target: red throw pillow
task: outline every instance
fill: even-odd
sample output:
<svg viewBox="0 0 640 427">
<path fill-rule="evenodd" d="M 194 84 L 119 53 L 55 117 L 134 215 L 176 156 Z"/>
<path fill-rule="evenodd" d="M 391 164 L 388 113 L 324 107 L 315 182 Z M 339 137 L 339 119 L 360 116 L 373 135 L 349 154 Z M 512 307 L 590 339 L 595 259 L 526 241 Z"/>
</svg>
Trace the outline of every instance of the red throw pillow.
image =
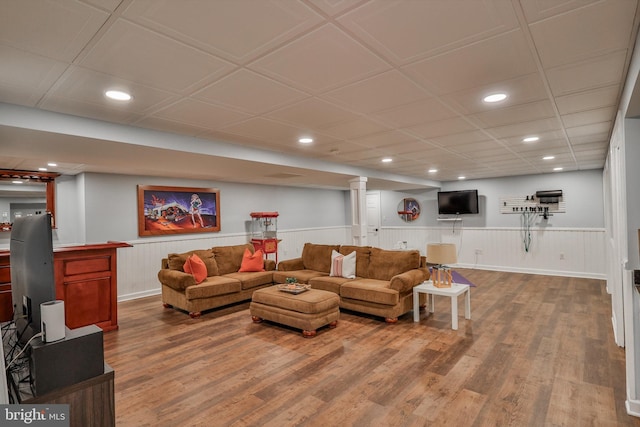
<svg viewBox="0 0 640 427">
<path fill-rule="evenodd" d="M 249 249 L 245 249 L 242 262 L 240 267 L 239 272 L 253 272 L 264 271 L 263 253 L 261 249 L 252 254 Z"/>
<path fill-rule="evenodd" d="M 188 257 L 183 267 L 184 271 L 193 275 L 195 279 L 198 284 L 202 282 L 207 276 L 207 269 L 202 259 L 195 254 Z"/>
</svg>

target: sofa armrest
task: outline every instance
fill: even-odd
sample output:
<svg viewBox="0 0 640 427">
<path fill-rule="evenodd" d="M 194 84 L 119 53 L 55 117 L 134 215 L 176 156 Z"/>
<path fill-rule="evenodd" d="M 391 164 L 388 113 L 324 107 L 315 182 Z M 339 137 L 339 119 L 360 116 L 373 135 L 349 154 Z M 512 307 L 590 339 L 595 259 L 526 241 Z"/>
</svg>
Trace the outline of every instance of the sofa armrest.
<svg viewBox="0 0 640 427">
<path fill-rule="evenodd" d="M 304 270 L 304 264 L 301 257 L 293 259 L 281 261 L 278 263 L 277 270 L 280 271 L 289 271 Z"/>
<path fill-rule="evenodd" d="M 264 262 L 264 267 L 265 271 L 274 271 L 276 268 L 276 264 L 275 260 L 265 259 Z"/>
<path fill-rule="evenodd" d="M 396 290 L 401 294 L 407 292 L 411 291 L 413 287 L 429 279 L 429 275 L 428 270 L 421 268 L 404 272 L 393 277 L 390 281 L 390 288 Z"/>
<path fill-rule="evenodd" d="M 160 282 L 164 285 L 168 286 L 178 291 L 184 291 L 188 287 L 196 284 L 195 279 L 192 274 L 187 273 L 175 270 L 165 269 L 161 269 L 158 273 L 158 278 Z"/>
</svg>

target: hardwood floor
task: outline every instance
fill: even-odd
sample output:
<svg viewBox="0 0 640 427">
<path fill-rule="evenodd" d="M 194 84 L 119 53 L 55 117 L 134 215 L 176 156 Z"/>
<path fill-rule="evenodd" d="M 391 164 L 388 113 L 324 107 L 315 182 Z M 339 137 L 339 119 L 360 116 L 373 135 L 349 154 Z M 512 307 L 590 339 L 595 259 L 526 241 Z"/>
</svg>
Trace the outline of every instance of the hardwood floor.
<svg viewBox="0 0 640 427">
<path fill-rule="evenodd" d="M 247 303 L 205 313 L 198 320 L 162 306 L 159 296 L 119 303 L 119 330 L 104 334 L 105 360 L 115 369 L 116 413 L 118 426 L 545 426 L 640 426 L 640 419 L 625 414 L 625 386 L 624 350 L 614 344 L 611 322 L 610 298 L 602 281 L 594 280 L 471 270 L 459 271 L 478 286 L 471 289 L 472 320 L 464 320 L 463 300 L 460 296 L 459 331 L 451 331 L 449 298 L 436 297 L 436 313 L 428 317 L 422 311 L 420 323 L 414 323 L 411 312 L 401 317 L 398 323 L 390 326 L 380 319 L 344 311 L 336 329 L 322 328 L 314 339 L 302 338 L 300 331 L 267 322 L 252 324 Z"/>
</svg>

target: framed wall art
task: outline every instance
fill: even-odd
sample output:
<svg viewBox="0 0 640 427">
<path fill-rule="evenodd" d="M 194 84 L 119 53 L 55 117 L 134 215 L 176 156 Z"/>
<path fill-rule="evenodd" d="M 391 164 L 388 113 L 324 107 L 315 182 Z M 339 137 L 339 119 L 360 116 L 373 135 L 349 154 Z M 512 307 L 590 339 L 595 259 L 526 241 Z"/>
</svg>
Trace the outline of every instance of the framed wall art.
<svg viewBox="0 0 640 427">
<path fill-rule="evenodd" d="M 192 233 L 220 232 L 220 194 L 218 189 L 208 188 L 175 187 L 138 185 L 138 227 L 140 236 Z"/>
</svg>

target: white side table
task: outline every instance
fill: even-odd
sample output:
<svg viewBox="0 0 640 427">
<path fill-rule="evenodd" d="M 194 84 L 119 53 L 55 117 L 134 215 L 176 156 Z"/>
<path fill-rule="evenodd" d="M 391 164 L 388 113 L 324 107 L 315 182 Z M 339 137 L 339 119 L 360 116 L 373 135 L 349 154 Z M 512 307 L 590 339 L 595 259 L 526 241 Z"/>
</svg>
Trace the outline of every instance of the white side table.
<svg viewBox="0 0 640 427">
<path fill-rule="evenodd" d="M 413 314 L 414 322 L 419 322 L 419 293 L 427 294 L 429 300 L 429 312 L 434 314 L 435 302 L 435 295 L 451 297 L 452 330 L 458 330 L 458 296 L 465 294 L 465 319 L 471 319 L 471 314 L 469 285 L 453 283 L 450 288 L 439 288 L 434 286 L 430 280 L 418 285 L 413 288 Z"/>
</svg>

